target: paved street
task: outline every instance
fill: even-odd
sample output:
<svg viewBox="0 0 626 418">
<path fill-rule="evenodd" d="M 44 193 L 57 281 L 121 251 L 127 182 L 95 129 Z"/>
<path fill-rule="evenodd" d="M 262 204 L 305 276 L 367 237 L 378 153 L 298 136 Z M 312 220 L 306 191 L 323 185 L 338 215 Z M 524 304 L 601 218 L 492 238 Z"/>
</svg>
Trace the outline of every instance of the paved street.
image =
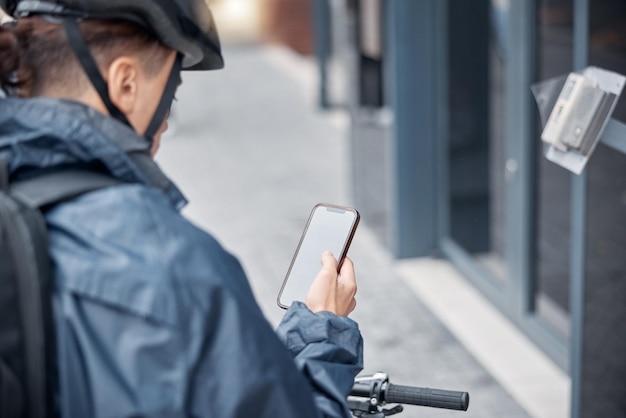
<svg viewBox="0 0 626 418">
<path fill-rule="evenodd" d="M 348 123 L 344 115 L 320 111 L 316 106 L 314 68 L 281 49 L 239 46 L 225 48 L 226 70 L 212 73 L 185 73 L 158 160 L 162 167 L 178 184 L 191 202 L 184 212 L 200 226 L 215 235 L 223 245 L 239 257 L 248 274 L 259 303 L 272 324 L 277 324 L 283 312 L 276 304 L 276 296 L 311 208 L 319 202 L 350 205 L 347 159 Z M 407 407 L 401 418 L 445 417 L 518 418 L 532 417 L 437 317 L 399 274 L 396 265 L 365 224 L 357 232 L 350 254 L 355 263 L 359 286 L 357 307 L 352 317 L 359 322 L 365 342 L 365 373 L 383 371 L 389 373 L 392 383 L 469 391 L 471 400 L 467 413 L 419 407 Z"/>
</svg>

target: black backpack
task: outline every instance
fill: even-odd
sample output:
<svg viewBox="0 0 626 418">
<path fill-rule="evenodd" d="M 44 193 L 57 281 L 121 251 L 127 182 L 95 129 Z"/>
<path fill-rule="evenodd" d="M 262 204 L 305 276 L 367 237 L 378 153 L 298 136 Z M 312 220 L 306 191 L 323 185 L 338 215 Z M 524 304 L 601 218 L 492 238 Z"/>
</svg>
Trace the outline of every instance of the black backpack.
<svg viewBox="0 0 626 418">
<path fill-rule="evenodd" d="M 7 161 L 0 160 L 0 418 L 41 418 L 59 415 L 55 406 L 56 384 L 57 380 L 55 343 L 51 302 L 51 274 L 46 226 L 42 211 L 55 204 L 93 190 L 120 183 L 110 177 L 97 172 L 81 170 L 65 170 L 47 173 L 13 183 L 9 182 Z"/>
</svg>

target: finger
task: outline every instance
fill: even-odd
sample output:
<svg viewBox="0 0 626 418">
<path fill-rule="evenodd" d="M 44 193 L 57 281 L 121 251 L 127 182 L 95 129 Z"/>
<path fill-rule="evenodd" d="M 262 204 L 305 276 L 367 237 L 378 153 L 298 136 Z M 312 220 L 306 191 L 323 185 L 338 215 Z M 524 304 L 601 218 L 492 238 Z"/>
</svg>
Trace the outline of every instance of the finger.
<svg viewBox="0 0 626 418">
<path fill-rule="evenodd" d="M 341 268 L 339 273 L 342 275 L 346 275 L 354 277 L 355 274 L 354 269 L 354 265 L 352 261 L 349 257 L 345 257 L 342 263 Z"/>
<path fill-rule="evenodd" d="M 339 273 L 338 280 L 339 283 L 348 288 L 353 289 L 353 292 L 356 293 L 356 281 L 354 269 L 354 266 L 351 260 L 347 256 L 343 262 Z"/>
<path fill-rule="evenodd" d="M 325 251 L 322 255 L 321 260 L 322 268 L 331 270 L 335 272 L 337 272 L 337 261 L 331 251 Z"/>
</svg>

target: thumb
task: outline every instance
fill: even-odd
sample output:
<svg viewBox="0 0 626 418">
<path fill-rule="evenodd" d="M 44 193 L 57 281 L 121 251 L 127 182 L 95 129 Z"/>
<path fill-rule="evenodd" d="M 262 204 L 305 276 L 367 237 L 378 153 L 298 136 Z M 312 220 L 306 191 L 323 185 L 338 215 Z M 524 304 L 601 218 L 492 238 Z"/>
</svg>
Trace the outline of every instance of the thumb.
<svg viewBox="0 0 626 418">
<path fill-rule="evenodd" d="M 331 269 L 336 273 L 338 269 L 338 263 L 334 256 L 332 252 L 328 251 L 325 251 L 322 255 L 321 260 L 322 268 L 331 270 Z"/>
</svg>

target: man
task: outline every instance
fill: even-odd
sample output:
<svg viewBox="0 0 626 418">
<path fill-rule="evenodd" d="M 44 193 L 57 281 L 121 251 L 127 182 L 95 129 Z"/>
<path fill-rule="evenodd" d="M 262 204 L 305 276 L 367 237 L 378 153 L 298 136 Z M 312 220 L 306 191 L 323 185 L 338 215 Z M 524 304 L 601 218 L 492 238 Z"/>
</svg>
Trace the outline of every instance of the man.
<svg viewBox="0 0 626 418">
<path fill-rule="evenodd" d="M 305 303 L 293 303 L 275 333 L 262 315 L 239 263 L 211 236 L 192 225 L 178 213 L 185 202 L 183 196 L 151 159 L 167 126 L 166 119 L 182 70 L 212 70 L 224 66 L 212 16 L 204 1 L 112 0 L 0 1 L 0 5 L 17 19 L 0 28 L 0 84 L 10 97 L 0 100 L 0 158 L 8 160 L 12 180 L 71 167 L 107 173 L 121 183 L 54 206 L 46 212 L 54 277 L 53 298 L 58 357 L 60 414 L 69 417 L 185 416 L 216 417 L 349 417 L 345 399 L 362 364 L 362 341 L 357 325 L 346 317 L 354 308 L 356 287 L 352 262 L 347 259 L 337 275 L 337 263 L 332 254 L 321 255 L 321 268 Z"/>
</svg>

